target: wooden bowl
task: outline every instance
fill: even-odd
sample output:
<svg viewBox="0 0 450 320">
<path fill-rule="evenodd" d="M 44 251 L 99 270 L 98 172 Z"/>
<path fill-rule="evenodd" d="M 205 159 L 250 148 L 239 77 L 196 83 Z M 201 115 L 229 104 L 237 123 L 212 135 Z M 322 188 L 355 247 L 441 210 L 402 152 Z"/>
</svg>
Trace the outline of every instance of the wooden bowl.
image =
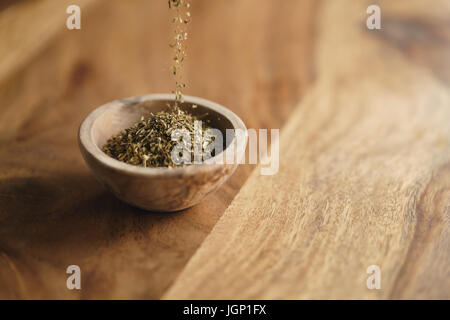
<svg viewBox="0 0 450 320">
<path fill-rule="evenodd" d="M 130 165 L 114 159 L 105 154 L 101 149 L 108 139 L 136 123 L 144 116 L 167 109 L 167 102 L 174 102 L 174 94 L 153 94 L 112 101 L 98 108 L 88 115 L 81 125 L 79 131 L 79 145 L 83 158 L 92 172 L 99 181 L 120 199 L 134 206 L 150 211 L 169 212 L 181 210 L 192 206 L 201 201 L 204 197 L 218 188 L 229 178 L 236 168 L 239 161 L 235 161 L 231 164 L 195 164 L 173 168 L 147 168 Z M 185 96 L 185 103 L 180 107 L 195 115 L 208 113 L 205 119 L 211 120 L 208 125 L 221 131 L 225 140 L 225 129 L 242 129 L 245 133 L 245 139 L 238 139 L 234 135 L 230 145 L 224 145 L 224 149 L 236 145 L 236 159 L 240 160 L 244 157 L 248 134 L 245 126 L 241 119 L 227 108 L 207 100 L 195 97 Z M 191 108 L 195 104 L 197 108 Z M 216 155 L 213 160 L 220 156 Z"/>
</svg>

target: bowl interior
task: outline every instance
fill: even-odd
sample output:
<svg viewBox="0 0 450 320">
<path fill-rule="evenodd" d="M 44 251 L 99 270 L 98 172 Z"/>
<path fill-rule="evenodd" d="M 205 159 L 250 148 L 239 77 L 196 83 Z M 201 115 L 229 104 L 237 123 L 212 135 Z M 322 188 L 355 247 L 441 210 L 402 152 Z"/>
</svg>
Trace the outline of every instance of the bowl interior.
<svg viewBox="0 0 450 320">
<path fill-rule="evenodd" d="M 155 113 L 164 110 L 170 110 L 166 103 L 173 103 L 173 100 L 160 99 L 162 100 L 137 101 L 129 100 L 123 100 L 109 105 L 96 119 L 92 126 L 91 138 L 100 150 L 108 139 L 117 134 L 122 130 L 130 127 L 140 121 L 141 117 L 148 118 L 151 113 Z M 229 132 L 229 139 L 226 139 L 226 129 L 234 129 L 231 121 L 224 115 L 206 106 L 199 104 L 194 109 L 192 102 L 187 101 L 179 107 L 183 110 L 195 116 L 200 117 L 209 127 L 220 130 L 222 132 L 224 143 L 224 150 L 234 137 L 233 130 Z"/>
</svg>

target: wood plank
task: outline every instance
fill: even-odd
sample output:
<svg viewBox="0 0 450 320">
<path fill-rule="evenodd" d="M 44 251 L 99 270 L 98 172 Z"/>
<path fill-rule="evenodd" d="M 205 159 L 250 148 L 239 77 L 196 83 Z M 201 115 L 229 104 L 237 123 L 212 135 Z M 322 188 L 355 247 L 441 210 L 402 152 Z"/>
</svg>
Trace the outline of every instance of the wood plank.
<svg viewBox="0 0 450 320">
<path fill-rule="evenodd" d="M 380 2 L 382 14 L 388 21 L 379 32 L 365 29 L 365 10 L 372 1 L 329 1 L 320 6 L 319 28 L 316 50 L 316 85 L 291 117 L 281 135 L 280 170 L 275 176 L 261 176 L 256 169 L 212 231 L 164 297 L 171 299 L 259 299 L 346 298 L 369 299 L 406 298 L 450 298 L 450 94 L 448 84 L 448 61 L 433 61 L 436 55 L 448 57 L 450 12 L 447 1 L 410 1 Z M 370 290 L 366 287 L 367 267 L 377 264 L 381 269 L 381 290 Z"/>
<path fill-rule="evenodd" d="M 170 285 L 220 217 L 252 170 L 251 165 L 240 168 L 228 183 L 198 206 L 178 214 L 149 214 L 122 204 L 96 182 L 81 159 L 76 142 L 77 129 L 83 118 L 98 105 L 114 99 L 152 92 L 167 92 L 173 89 L 170 75 L 169 16 L 165 1 L 124 0 L 99 0 L 82 12 L 82 30 L 69 32 L 63 25 L 37 54 L 29 58 L 22 68 L 16 67 L 0 85 L 0 298 L 159 298 Z M 315 1 L 285 0 L 282 5 L 269 0 L 215 0 L 194 0 L 192 4 L 193 19 L 186 72 L 189 87 L 186 93 L 211 99 L 227 106 L 240 115 L 250 128 L 281 126 L 312 80 L 310 58 Z M 80 265 L 82 272 L 82 291 L 67 291 L 65 268 L 72 264 Z M 32 16 L 37 25 L 48 18 L 45 10 Z M 28 32 L 15 35 L 26 44 Z M 294 57 L 301 68 L 291 69 L 290 62 Z M 15 27 L 7 28 L 8 33 L 15 33 Z M 12 10 L 16 3 L 11 3 L 6 10 Z"/>
<path fill-rule="evenodd" d="M 21 0 L 5 3 L 0 13 L 0 40 L 2 44 L 0 48 L 0 98 L 2 102 L 0 122 L 0 141 L 5 141 L 14 136 L 29 118 L 38 103 L 42 102 L 42 95 L 48 96 L 57 94 L 59 88 L 55 87 L 55 83 L 46 87 L 42 85 L 42 77 L 57 77 L 56 67 L 60 65 L 52 64 L 55 52 L 46 51 L 57 37 L 62 35 L 69 36 L 79 32 L 68 33 L 65 24 L 67 18 L 66 9 L 72 2 L 68 0 L 47 0 L 33 1 Z M 34 59 L 39 59 L 39 55 L 47 56 L 45 65 L 39 66 L 39 70 L 25 70 Z M 96 0 L 82 0 L 77 2 L 82 11 L 88 10 L 96 4 Z M 69 48 L 63 55 L 69 60 L 73 54 Z M 58 56 L 55 61 L 61 61 L 64 57 Z M 45 79 L 50 83 L 53 79 Z M 20 109 L 20 116 L 17 115 Z"/>
<path fill-rule="evenodd" d="M 51 0 L 29 1 L 19 0 L 12 3 L 10 0 L 0 5 L 0 38 L 2 41 L 2 46 L 0 46 L 0 82 L 24 66 L 50 42 L 54 36 L 58 34 L 65 27 L 66 17 L 66 8 L 74 2 L 67 0 Z M 95 0 L 81 0 L 76 3 L 83 11 L 95 2 Z M 39 17 L 45 17 L 45 19 L 39 19 Z"/>
</svg>

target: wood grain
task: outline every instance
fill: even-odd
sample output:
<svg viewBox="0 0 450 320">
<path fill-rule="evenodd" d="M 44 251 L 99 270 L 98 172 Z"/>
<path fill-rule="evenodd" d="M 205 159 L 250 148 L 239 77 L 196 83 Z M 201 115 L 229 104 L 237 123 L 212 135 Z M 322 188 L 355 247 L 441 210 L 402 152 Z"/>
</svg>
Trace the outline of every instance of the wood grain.
<svg viewBox="0 0 450 320">
<path fill-rule="evenodd" d="M 170 75 L 169 16 L 165 1 L 132 0 L 93 0 L 82 12 L 82 30 L 70 31 L 64 27 L 66 0 L 12 1 L 0 13 L 2 21 L 19 19 L 21 26 L 1 22 L 0 78 L 0 298 L 159 298 L 170 285 L 220 217 L 252 170 L 251 166 L 242 166 L 227 184 L 199 205 L 180 214 L 148 214 L 121 203 L 96 182 L 83 162 L 76 143 L 77 129 L 83 118 L 97 106 L 114 99 L 147 93 L 170 92 L 173 86 Z M 193 0 L 192 5 L 193 20 L 186 71 L 189 86 L 186 93 L 203 97 L 223 104 L 241 116 L 249 128 L 281 127 L 313 79 L 310 63 L 316 2 L 289 0 L 279 3 L 269 0 Z M 69 291 L 66 287 L 66 266 L 78 264 L 82 271 L 82 291 Z M 33 23 L 22 17 L 22 13 L 33 16 Z M 290 68 L 293 59 L 300 68 Z"/>
<path fill-rule="evenodd" d="M 0 39 L 2 39 L 2 45 L 0 48 L 0 79 L 3 79 L 14 73 L 18 69 L 25 67 L 27 62 L 47 46 L 55 35 L 65 24 L 65 20 L 67 16 L 60 13 L 65 13 L 67 8 L 72 2 L 66 0 L 58 1 L 51 0 L 29 1 L 20 0 L 14 2 L 6 1 L 0 5 Z M 76 2 L 82 10 L 87 9 L 96 0 L 81 0 Z M 45 17 L 45 19 L 39 19 L 39 17 Z"/>
<path fill-rule="evenodd" d="M 281 136 L 280 169 L 276 176 L 261 176 L 256 169 L 214 228 L 164 297 L 168 298 L 258 299 L 341 298 L 366 299 L 411 298 L 450 298 L 450 103 L 448 61 L 434 60 L 437 56 L 448 56 L 450 12 L 447 1 L 409 1 L 380 1 L 383 17 L 388 17 L 381 31 L 370 31 L 365 28 L 365 10 L 372 1 L 330 1 L 322 1 L 319 11 L 315 58 L 316 84 L 292 115 Z M 379 265 L 382 273 L 382 290 L 369 290 L 366 286 L 366 268 L 371 265 Z"/>
</svg>

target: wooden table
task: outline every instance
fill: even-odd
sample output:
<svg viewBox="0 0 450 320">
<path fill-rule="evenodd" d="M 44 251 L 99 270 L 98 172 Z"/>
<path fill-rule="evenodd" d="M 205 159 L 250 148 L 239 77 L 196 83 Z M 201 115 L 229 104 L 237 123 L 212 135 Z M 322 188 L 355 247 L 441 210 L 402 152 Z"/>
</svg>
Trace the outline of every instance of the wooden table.
<svg viewBox="0 0 450 320">
<path fill-rule="evenodd" d="M 169 14 L 165 1 L 78 0 L 82 10 L 82 30 L 65 29 L 66 7 L 74 1 L 63 0 L 5 1 L 0 9 L 0 298 L 110 299 L 177 298 L 352 298 L 375 299 L 404 298 L 450 298 L 450 4 L 447 0 L 343 1 L 287 0 L 192 0 L 193 23 L 190 29 L 189 55 L 186 67 L 187 93 L 211 99 L 229 107 L 241 117 L 249 128 L 281 128 L 280 172 L 272 176 L 260 176 L 258 167 L 244 164 L 220 190 L 195 207 L 178 214 L 150 214 L 121 203 L 97 183 L 84 164 L 76 144 L 77 129 L 83 118 L 95 107 L 109 100 L 146 93 L 171 91 Z M 365 23 L 367 6 L 376 2 L 382 9 L 382 30 L 367 30 Z M 66 289 L 66 267 L 77 264 L 82 270 L 82 290 Z M 379 265 L 382 277 L 380 291 L 366 288 L 368 266 Z"/>
</svg>

